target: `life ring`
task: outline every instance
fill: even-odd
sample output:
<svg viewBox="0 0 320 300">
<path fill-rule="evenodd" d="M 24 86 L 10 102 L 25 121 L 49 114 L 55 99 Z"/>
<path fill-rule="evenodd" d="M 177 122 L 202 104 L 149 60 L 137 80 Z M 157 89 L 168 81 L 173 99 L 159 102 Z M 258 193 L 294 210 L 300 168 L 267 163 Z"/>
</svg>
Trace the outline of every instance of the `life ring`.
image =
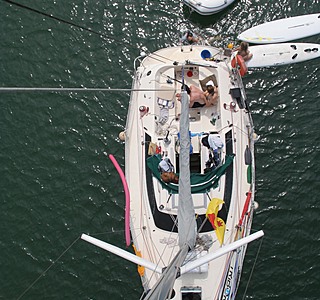
<svg viewBox="0 0 320 300">
<path fill-rule="evenodd" d="M 244 76 L 247 72 L 248 69 L 246 64 L 242 56 L 241 55 L 236 55 L 233 59 L 232 58 L 231 65 L 234 69 L 237 65 L 239 67 L 239 71 L 241 76 Z"/>
</svg>

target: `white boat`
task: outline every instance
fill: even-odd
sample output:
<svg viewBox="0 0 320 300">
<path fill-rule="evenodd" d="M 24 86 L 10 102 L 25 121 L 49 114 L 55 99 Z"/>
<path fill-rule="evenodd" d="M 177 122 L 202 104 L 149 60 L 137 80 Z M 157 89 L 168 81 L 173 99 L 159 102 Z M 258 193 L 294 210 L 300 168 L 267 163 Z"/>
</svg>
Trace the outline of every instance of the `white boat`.
<svg viewBox="0 0 320 300">
<path fill-rule="evenodd" d="M 281 19 L 276 20 L 257 25 L 242 32 L 237 38 L 244 41 L 255 44 L 266 44 L 281 43 L 299 39 L 315 35 L 320 34 L 320 13 L 312 14 L 303 15 Z"/>
<path fill-rule="evenodd" d="M 254 206 L 255 175 L 254 150 L 255 134 L 246 96 L 238 68 L 232 68 L 230 62 L 232 58 L 223 54 L 223 50 L 212 47 L 195 45 L 165 48 L 137 59 L 134 64 L 139 64 L 135 71 L 125 133 L 125 169 L 126 179 L 130 193 L 130 213 L 132 241 L 136 250 L 135 255 L 89 236 L 82 235 L 83 239 L 138 264 L 146 299 L 235 299 L 248 242 L 261 237 L 264 233 L 260 231 L 250 235 Z M 193 91 L 192 86 L 204 90 L 209 82 L 217 87 L 219 96 L 216 104 L 189 109 L 189 97 L 184 89 L 186 84 Z M 179 174 L 179 183 L 167 182 L 163 174 Z M 201 57 L 210 52 L 212 60 L 205 60 Z M 180 100 L 175 96 L 180 93 Z"/>
<path fill-rule="evenodd" d="M 289 64 L 297 63 L 313 59 L 320 57 L 320 44 L 308 43 L 295 43 L 288 43 L 270 44 L 262 45 L 250 46 L 250 52 L 254 55 L 250 60 L 246 62 L 247 67 L 250 68 L 264 67 L 277 66 Z"/>
<path fill-rule="evenodd" d="M 215 14 L 221 11 L 227 7 L 235 1 L 236 0 L 183 0 L 183 3 L 188 6 L 193 10 L 202 15 L 210 15 Z"/>
</svg>

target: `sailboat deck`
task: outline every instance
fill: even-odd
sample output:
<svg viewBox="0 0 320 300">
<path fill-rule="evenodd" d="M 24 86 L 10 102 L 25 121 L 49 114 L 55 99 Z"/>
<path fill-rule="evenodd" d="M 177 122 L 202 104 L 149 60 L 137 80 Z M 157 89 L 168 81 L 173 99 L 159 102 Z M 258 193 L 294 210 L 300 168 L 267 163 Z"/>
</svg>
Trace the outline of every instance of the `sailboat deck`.
<svg viewBox="0 0 320 300">
<path fill-rule="evenodd" d="M 204 192 L 193 193 L 192 198 L 197 218 L 197 227 L 201 229 L 202 235 L 209 234 L 214 241 L 209 252 L 219 249 L 220 245 L 211 224 L 207 221 L 205 216 L 208 205 L 212 198 L 223 199 L 225 203 L 219 213 L 226 223 L 224 243 L 228 244 L 239 237 L 235 230 L 239 221 L 248 191 L 253 187 L 247 176 L 247 166 L 245 160 L 245 149 L 251 146 L 252 125 L 247 110 L 240 106 L 239 99 L 244 103 L 245 98 L 240 92 L 241 87 L 237 81 L 230 81 L 230 65 L 220 49 L 209 48 L 216 61 L 204 61 L 201 57 L 201 51 L 208 48 L 204 46 L 186 46 L 163 49 L 147 56 L 142 62 L 135 75 L 134 90 L 141 90 L 132 92 L 126 129 L 126 176 L 131 194 L 131 219 L 132 235 L 135 245 L 142 253 L 143 257 L 164 267 L 169 263 L 171 257 L 178 251 L 177 214 L 180 200 L 178 194 L 166 189 L 148 166 L 147 158 L 156 154 L 163 158 L 168 158 L 172 162 L 175 172 L 179 173 L 179 141 L 181 104 L 175 94 L 181 93 L 182 82 L 188 86 L 194 85 L 202 89 L 201 82 L 210 76 L 214 76 L 219 92 L 218 105 L 189 109 L 189 119 L 190 141 L 192 148 L 190 168 L 192 172 L 204 174 L 209 156 L 209 149 L 203 145 L 202 140 L 205 134 L 214 133 L 220 137 L 224 145 L 218 152 L 222 165 L 229 155 L 234 155 L 233 161 L 219 180 L 217 186 Z M 180 289 L 197 285 L 203 286 L 203 281 L 207 281 L 209 286 L 219 287 L 226 276 L 223 272 L 227 272 L 232 259 L 240 259 L 228 255 L 218 259 L 208 265 L 206 271 L 194 274 L 186 274 L 177 280 L 175 288 Z M 154 284 L 159 276 L 147 270 L 142 279 L 147 289 Z M 202 289 L 202 293 L 213 299 L 217 292 L 211 288 Z M 251 216 L 246 217 L 246 229 L 243 234 L 250 228 Z M 214 270 L 224 270 L 218 277 Z M 232 89 L 241 94 L 232 93 Z"/>
</svg>

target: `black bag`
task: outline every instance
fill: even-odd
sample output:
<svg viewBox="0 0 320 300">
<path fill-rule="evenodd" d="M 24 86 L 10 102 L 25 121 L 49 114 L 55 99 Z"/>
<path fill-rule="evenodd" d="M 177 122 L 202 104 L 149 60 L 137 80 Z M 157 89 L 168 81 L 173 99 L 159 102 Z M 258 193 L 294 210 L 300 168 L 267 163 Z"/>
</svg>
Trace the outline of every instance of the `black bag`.
<svg viewBox="0 0 320 300">
<path fill-rule="evenodd" d="M 209 143 L 208 142 L 208 135 L 207 135 L 203 137 L 202 140 L 201 139 L 203 145 L 209 149 L 210 147 Z"/>
</svg>

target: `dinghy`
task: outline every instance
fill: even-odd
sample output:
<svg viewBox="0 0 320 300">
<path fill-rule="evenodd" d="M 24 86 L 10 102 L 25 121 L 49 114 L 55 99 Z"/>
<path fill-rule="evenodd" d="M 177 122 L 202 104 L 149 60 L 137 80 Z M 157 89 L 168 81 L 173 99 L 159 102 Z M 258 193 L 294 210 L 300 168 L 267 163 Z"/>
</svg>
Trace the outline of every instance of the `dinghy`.
<svg viewBox="0 0 320 300">
<path fill-rule="evenodd" d="M 264 67 L 277 66 L 289 64 L 297 63 L 313 59 L 320 57 L 320 44 L 308 43 L 282 43 L 278 44 L 268 44 L 264 45 L 250 46 L 250 52 L 254 55 L 250 60 L 246 62 L 247 67 L 250 68 Z"/>
<path fill-rule="evenodd" d="M 165 48 L 149 54 L 144 54 L 135 60 L 135 71 L 125 133 L 125 175 L 130 198 L 131 237 L 137 256 L 128 252 L 84 234 L 83 239 L 139 265 L 138 269 L 144 290 L 144 299 L 174 299 L 178 300 L 197 299 L 235 299 L 248 243 L 262 236 L 262 231 L 250 234 L 254 210 L 255 173 L 254 144 L 256 137 L 245 91 L 236 61 L 231 65 L 231 61 L 235 59 L 230 52 L 213 47 L 195 45 Z M 214 95 L 206 93 L 213 88 Z"/>
<path fill-rule="evenodd" d="M 315 14 L 310 14 L 280 19 L 264 23 L 253 27 L 246 30 L 239 35 L 237 39 L 244 41 L 255 44 L 266 44 L 281 43 L 299 39 L 315 35 L 320 34 L 320 14 L 319 13 Z"/>
<path fill-rule="evenodd" d="M 215 14 L 223 10 L 234 2 L 236 0 L 199 0 L 201 1 L 193 0 L 183 0 L 183 3 L 189 7 L 193 10 L 202 15 L 210 15 Z"/>
</svg>

